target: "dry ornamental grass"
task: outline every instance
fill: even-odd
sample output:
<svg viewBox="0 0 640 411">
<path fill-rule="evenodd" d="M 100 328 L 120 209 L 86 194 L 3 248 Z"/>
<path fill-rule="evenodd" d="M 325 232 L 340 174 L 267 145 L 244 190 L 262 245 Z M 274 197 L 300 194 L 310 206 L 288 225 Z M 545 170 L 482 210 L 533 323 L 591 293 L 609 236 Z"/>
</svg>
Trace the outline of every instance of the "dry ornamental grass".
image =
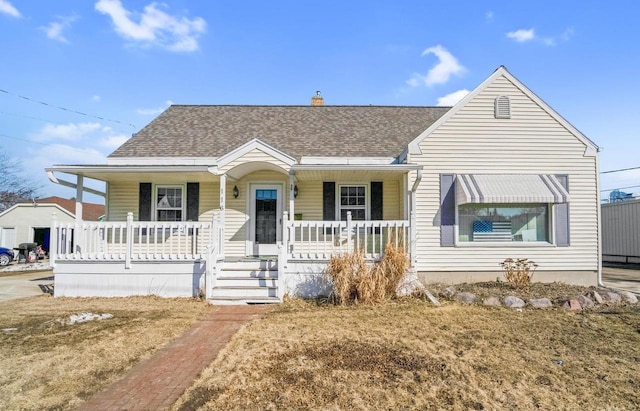
<svg viewBox="0 0 640 411">
<path fill-rule="evenodd" d="M 35 410 L 72 409 L 95 393 L 121 377 L 135 364 L 149 357 L 152 353 L 185 330 L 198 318 L 205 314 L 210 308 L 208 304 L 196 300 L 149 297 L 114 298 L 109 299 L 91 298 L 54 298 L 42 296 L 9 301 L 0 304 L 0 410 Z M 73 324 L 68 324 L 69 316 L 86 312 L 97 314 L 112 314 L 113 318 Z"/>
</svg>

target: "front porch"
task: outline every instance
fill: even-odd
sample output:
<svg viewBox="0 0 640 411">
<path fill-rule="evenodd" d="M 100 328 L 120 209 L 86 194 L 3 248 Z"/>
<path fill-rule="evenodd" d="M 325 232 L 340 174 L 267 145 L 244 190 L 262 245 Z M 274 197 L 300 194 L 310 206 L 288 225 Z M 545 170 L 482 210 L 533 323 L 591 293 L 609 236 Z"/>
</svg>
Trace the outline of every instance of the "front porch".
<svg viewBox="0 0 640 411">
<path fill-rule="evenodd" d="M 203 296 L 215 303 L 260 303 L 281 301 L 285 294 L 307 296 L 322 294 L 328 289 L 321 275 L 331 255 L 361 250 L 372 263 L 383 255 L 386 243 L 390 241 L 411 251 L 411 228 L 409 220 L 355 221 L 348 212 L 347 221 L 290 221 L 288 213 L 283 213 L 283 227 L 276 255 L 251 258 L 225 255 L 224 228 L 219 211 L 214 213 L 210 222 L 148 222 L 134 221 L 130 212 L 125 222 L 94 222 L 58 223 L 54 217 L 51 229 L 50 260 L 56 275 L 55 296 L 99 296 L 108 297 L 155 294 L 167 297 L 190 297 Z"/>
</svg>

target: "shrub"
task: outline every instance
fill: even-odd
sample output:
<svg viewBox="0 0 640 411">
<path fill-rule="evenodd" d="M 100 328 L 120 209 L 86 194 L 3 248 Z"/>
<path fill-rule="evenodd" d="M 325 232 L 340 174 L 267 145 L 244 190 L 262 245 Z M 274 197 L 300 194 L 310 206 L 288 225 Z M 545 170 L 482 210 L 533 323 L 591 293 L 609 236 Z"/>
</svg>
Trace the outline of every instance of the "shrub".
<svg viewBox="0 0 640 411">
<path fill-rule="evenodd" d="M 533 261 L 526 258 L 518 259 L 507 258 L 502 262 L 500 264 L 504 272 L 505 278 L 511 287 L 518 290 L 528 290 L 531 283 L 531 279 L 533 276 L 538 264 Z"/>
<path fill-rule="evenodd" d="M 342 304 L 363 302 L 364 303 L 380 303 L 396 297 L 396 290 L 406 274 L 409 259 L 404 249 L 389 242 L 386 246 L 384 255 L 379 264 L 373 265 L 367 262 L 363 251 L 359 250 L 349 253 L 332 256 L 325 272 L 332 282 L 334 287 L 332 298 L 335 303 Z"/>
</svg>

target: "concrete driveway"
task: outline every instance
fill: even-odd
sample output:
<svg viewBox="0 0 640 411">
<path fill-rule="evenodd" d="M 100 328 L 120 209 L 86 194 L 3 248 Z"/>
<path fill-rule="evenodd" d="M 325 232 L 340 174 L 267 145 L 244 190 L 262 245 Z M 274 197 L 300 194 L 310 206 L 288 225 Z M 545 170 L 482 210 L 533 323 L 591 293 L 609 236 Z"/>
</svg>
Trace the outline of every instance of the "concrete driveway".
<svg viewBox="0 0 640 411">
<path fill-rule="evenodd" d="M 44 293 L 51 293 L 53 290 L 53 272 L 50 270 L 47 271 L 27 272 L 18 272 L 14 274 L 0 276 L 0 302 L 20 298 L 41 295 Z"/>
<path fill-rule="evenodd" d="M 603 282 L 606 286 L 619 289 L 630 291 L 639 295 L 640 295 L 640 265 L 612 265 L 603 267 L 602 274 Z"/>
</svg>

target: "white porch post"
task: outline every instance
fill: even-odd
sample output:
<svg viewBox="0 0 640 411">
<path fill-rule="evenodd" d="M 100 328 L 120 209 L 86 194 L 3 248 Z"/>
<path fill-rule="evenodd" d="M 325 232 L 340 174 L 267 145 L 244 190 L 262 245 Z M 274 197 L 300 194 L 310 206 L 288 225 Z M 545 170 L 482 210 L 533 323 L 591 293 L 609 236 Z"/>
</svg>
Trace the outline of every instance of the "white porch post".
<svg viewBox="0 0 640 411">
<path fill-rule="evenodd" d="M 352 220 L 351 211 L 348 211 L 347 214 L 347 252 L 350 253 L 352 252 L 352 242 L 354 239 L 352 233 Z"/>
<path fill-rule="evenodd" d="M 51 268 L 55 268 L 56 255 L 58 248 L 58 237 L 57 218 L 57 214 L 52 212 L 52 218 L 50 232 L 49 255 L 49 260 Z"/>
<path fill-rule="evenodd" d="M 294 180 L 294 174 L 290 172 L 289 177 L 289 221 L 295 221 L 294 206 L 295 199 L 294 190 L 295 185 Z"/>
<path fill-rule="evenodd" d="M 131 264 L 133 249 L 133 230 L 132 226 L 133 220 L 133 213 L 128 211 L 126 221 L 126 236 L 125 259 L 125 269 L 131 269 Z"/>
<path fill-rule="evenodd" d="M 226 174 L 222 174 L 220 177 L 220 197 L 219 201 L 220 213 L 219 223 L 221 226 L 220 232 L 221 239 L 220 243 L 222 248 L 226 240 L 225 239 L 226 213 Z M 219 252 L 220 255 L 224 255 L 224 249 L 220 249 Z"/>
<path fill-rule="evenodd" d="M 294 191 L 295 185 L 295 177 L 293 172 L 290 172 L 289 177 L 289 216 L 288 221 L 292 222 L 295 221 L 295 195 Z M 289 233 L 288 237 L 293 249 L 293 245 L 295 242 L 295 234 L 293 226 Z M 283 227 L 283 232 L 290 229 L 286 221 Z M 285 252 L 289 252 L 288 248 Z"/>
<path fill-rule="evenodd" d="M 83 221 L 83 203 L 82 205 L 83 199 L 83 175 L 77 175 L 76 196 L 75 212 L 76 222 Z"/>
<path fill-rule="evenodd" d="M 83 204 L 82 206 L 83 194 L 83 175 L 77 175 L 76 193 L 75 216 L 75 225 L 74 236 L 73 240 L 75 244 L 75 251 L 82 253 L 84 246 L 84 234 L 82 224 L 83 219 L 82 216 Z"/>
</svg>

